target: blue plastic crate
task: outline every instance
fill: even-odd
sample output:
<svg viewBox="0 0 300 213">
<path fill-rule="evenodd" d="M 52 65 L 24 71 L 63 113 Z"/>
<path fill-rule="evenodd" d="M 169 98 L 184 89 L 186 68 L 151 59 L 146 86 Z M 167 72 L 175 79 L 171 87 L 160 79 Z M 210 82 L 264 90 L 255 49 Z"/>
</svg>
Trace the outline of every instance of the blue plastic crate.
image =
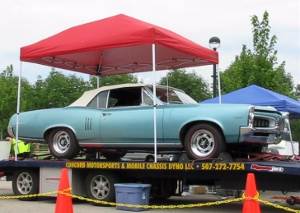
<svg viewBox="0 0 300 213">
<path fill-rule="evenodd" d="M 115 188 L 116 199 L 116 203 L 128 204 L 147 205 L 149 204 L 149 199 L 151 184 L 147 184 L 127 183 L 124 183 L 120 184 L 114 184 Z M 116 208 L 117 210 L 138 211 L 144 211 L 149 209 L 143 208 L 132 207 L 122 206 L 118 206 L 117 204 Z"/>
</svg>

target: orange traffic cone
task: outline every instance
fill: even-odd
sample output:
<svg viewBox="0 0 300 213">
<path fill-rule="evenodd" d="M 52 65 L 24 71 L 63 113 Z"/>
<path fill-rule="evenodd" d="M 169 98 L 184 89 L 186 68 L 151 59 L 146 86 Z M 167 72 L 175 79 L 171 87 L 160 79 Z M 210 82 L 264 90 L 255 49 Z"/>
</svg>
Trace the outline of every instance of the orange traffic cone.
<svg viewBox="0 0 300 213">
<path fill-rule="evenodd" d="M 253 198 L 258 197 L 258 193 L 257 191 L 255 177 L 253 173 L 249 173 L 247 176 L 246 186 L 245 191 L 245 197 L 246 197 L 243 203 L 243 206 L 242 213 L 260 213 L 261 211 L 259 202 L 253 199 Z"/>
<path fill-rule="evenodd" d="M 56 204 L 55 213 L 73 213 L 72 197 L 71 199 L 71 197 L 64 194 L 58 193 L 56 201 Z M 63 168 L 61 172 L 61 174 L 59 186 L 58 191 L 60 192 L 62 191 L 70 194 L 70 188 L 68 174 L 68 170 L 65 168 Z"/>
</svg>

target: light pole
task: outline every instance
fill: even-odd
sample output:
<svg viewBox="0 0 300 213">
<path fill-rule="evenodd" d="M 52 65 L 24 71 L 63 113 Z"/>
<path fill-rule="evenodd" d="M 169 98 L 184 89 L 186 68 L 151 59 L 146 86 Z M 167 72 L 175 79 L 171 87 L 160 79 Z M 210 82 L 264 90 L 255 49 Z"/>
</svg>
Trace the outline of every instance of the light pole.
<svg viewBox="0 0 300 213">
<path fill-rule="evenodd" d="M 212 48 L 215 52 L 220 46 L 220 39 L 217 37 L 213 37 L 209 39 L 209 44 L 210 48 Z M 213 76 L 212 74 L 213 82 L 213 97 L 216 97 L 216 80 L 217 76 L 216 73 L 216 64 L 213 64 Z"/>
</svg>

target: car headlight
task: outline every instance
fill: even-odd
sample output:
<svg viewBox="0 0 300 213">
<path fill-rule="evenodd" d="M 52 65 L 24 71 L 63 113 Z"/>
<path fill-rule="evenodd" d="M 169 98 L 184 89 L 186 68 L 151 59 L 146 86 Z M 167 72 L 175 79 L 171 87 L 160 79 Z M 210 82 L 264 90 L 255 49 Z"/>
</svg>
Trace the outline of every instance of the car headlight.
<svg viewBox="0 0 300 213">
<path fill-rule="evenodd" d="M 254 119 L 254 106 L 250 106 L 249 109 L 248 119 L 248 123 L 249 127 L 253 128 L 251 127 L 253 127 Z"/>
<path fill-rule="evenodd" d="M 289 117 L 289 113 L 286 113 L 284 116 L 284 126 L 283 130 L 285 131 L 289 131 L 290 130 Z"/>
</svg>

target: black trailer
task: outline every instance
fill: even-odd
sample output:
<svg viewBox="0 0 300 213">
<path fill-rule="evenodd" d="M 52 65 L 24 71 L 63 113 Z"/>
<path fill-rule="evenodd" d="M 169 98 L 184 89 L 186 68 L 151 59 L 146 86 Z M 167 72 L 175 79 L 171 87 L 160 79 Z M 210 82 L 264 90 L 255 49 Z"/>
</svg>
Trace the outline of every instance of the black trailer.
<svg viewBox="0 0 300 213">
<path fill-rule="evenodd" d="M 297 161 L 257 161 L 253 162 L 245 161 L 238 162 L 222 161 L 222 159 L 215 161 L 200 162 L 194 161 L 186 161 L 184 156 L 179 162 L 153 162 L 122 160 L 118 161 L 94 160 L 87 160 L 83 159 L 73 160 L 37 160 L 33 159 L 18 161 L 6 160 L 0 161 L 0 169 L 6 177 L 7 181 L 12 181 L 12 187 L 15 195 L 25 195 L 43 193 L 57 190 L 60 179 L 61 169 L 67 167 L 73 194 L 103 201 L 114 201 L 115 197 L 114 183 L 147 183 L 151 184 L 150 196 L 164 199 L 181 192 L 183 183 L 190 185 L 196 185 L 219 186 L 224 189 L 231 189 L 242 190 L 245 188 L 246 178 L 248 173 L 254 173 L 256 180 L 258 190 L 291 191 L 300 191 L 300 163 Z M 33 200 L 38 197 L 27 197 L 19 199 Z"/>
</svg>

